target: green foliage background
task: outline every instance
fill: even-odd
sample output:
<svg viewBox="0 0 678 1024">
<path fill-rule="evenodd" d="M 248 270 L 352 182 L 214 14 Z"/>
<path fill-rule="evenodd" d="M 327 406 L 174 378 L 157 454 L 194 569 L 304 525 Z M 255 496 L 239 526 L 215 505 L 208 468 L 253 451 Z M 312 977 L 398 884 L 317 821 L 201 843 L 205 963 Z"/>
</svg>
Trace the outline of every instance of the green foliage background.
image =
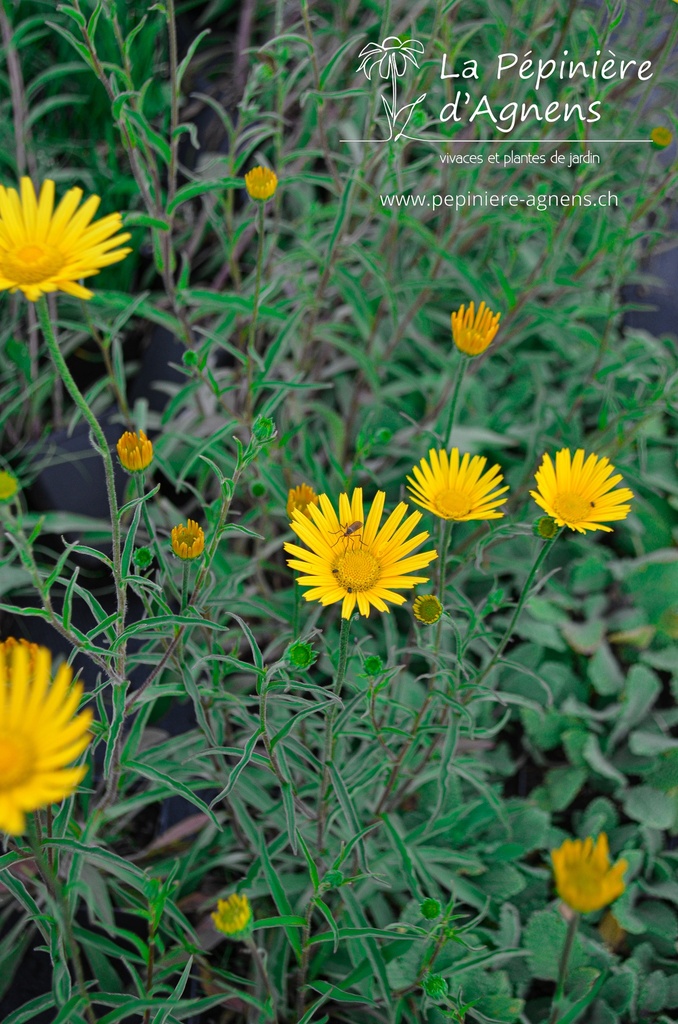
<svg viewBox="0 0 678 1024">
<path fill-rule="evenodd" d="M 54 963 L 52 992 L 9 1015 L 4 1024 L 22 1024 L 44 1009 L 57 1021 L 250 1021 L 332 1022 L 546 1021 L 566 928 L 554 897 L 548 851 L 568 837 L 608 833 L 613 856 L 628 859 L 627 888 L 612 910 L 587 916 L 576 939 L 560 1022 L 672 1021 L 678 1008 L 676 848 L 678 824 L 678 596 L 676 435 L 676 339 L 623 328 L 622 285 L 643 280 L 641 261 L 667 238 L 676 164 L 647 145 L 601 147 L 601 165 L 539 168 L 447 165 L 424 143 L 348 146 L 339 139 L 379 136 L 380 84 L 355 74 L 361 46 L 394 33 L 427 40 L 426 55 L 406 89 L 443 97 L 439 60 L 473 53 L 487 76 L 477 90 L 500 95 L 490 73 L 496 53 L 569 47 L 575 58 L 599 49 L 652 54 L 657 76 L 649 88 L 602 81 L 588 87 L 604 108 L 605 138 L 645 138 L 657 123 L 675 128 L 675 4 L 606 4 L 504 2 L 260 5 L 238 95 L 231 41 L 239 10 L 216 0 L 198 13 L 195 41 L 172 73 L 173 5 L 75 1 L 73 5 L 3 0 L 4 64 L 0 76 L 0 176 L 8 187 L 24 172 L 102 195 L 101 215 L 120 209 L 133 235 L 133 255 L 94 279 L 95 298 L 85 305 L 61 295 L 51 308 L 61 347 L 75 371 L 88 358 L 96 368 L 83 385 L 95 414 L 115 403 L 121 430 L 141 426 L 154 436 L 155 458 L 142 503 L 131 485 L 120 513 L 124 586 L 139 595 L 146 611 L 136 622 L 108 616 L 76 568 L 110 542 L 112 524 L 59 513 L 3 510 L 0 595 L 6 614 L 25 614 L 18 598 L 37 597 L 35 611 L 96 664 L 96 753 L 106 772 L 59 808 L 42 839 L 57 863 L 65 897 L 55 901 L 37 874 L 27 842 L 10 840 L 1 859 L 0 992 L 9 991 L 26 949 L 43 945 Z M 352 623 L 349 666 L 339 706 L 332 690 L 339 652 L 337 609 L 300 601 L 284 557 L 287 491 L 303 481 L 333 497 L 356 486 L 387 491 L 387 509 L 406 496 L 405 475 L 442 437 L 459 355 L 450 342 L 449 313 L 472 298 L 503 312 L 498 338 L 465 377 L 452 443 L 501 465 L 511 489 L 506 518 L 491 524 L 455 524 L 448 564 L 441 646 L 413 620 L 410 605 Z M 635 494 L 632 513 L 611 535 L 560 536 L 518 622 L 511 647 L 480 686 L 477 681 L 511 618 L 540 544 L 530 531 L 537 509 L 528 493 L 542 454 L 565 446 L 609 456 Z M 0 322 L 0 420 L 3 464 L 29 484 L 50 452 L 50 435 L 80 416 L 52 371 L 26 302 L 4 294 Z M 511 191 L 525 194 L 616 192 L 618 208 L 433 210 L 382 206 L 380 195 Z M 190 351 L 162 415 L 125 399 L 138 362 L 126 356 L 130 338 L 157 345 L 154 326 L 163 326 Z M 169 530 L 189 515 L 206 527 L 209 567 L 180 615 L 181 566 L 169 555 Z M 208 917 L 217 900 L 237 888 L 253 902 L 259 969 L 244 946 L 220 940 Z M 261 295 L 257 304 L 257 213 L 243 191 L 242 174 L 264 160 L 281 180 L 264 216 Z M 174 793 L 192 802 L 196 815 L 170 835 L 148 833 L 162 800 Z M 327 722 L 335 736 L 325 831 L 316 823 Z M 176 738 L 155 725 L 172 702 L 192 707 L 198 726 Z M 62 919 L 79 909 L 72 931 L 92 985 L 78 987 Z M 315 644 L 319 661 L 297 672 L 284 652 L 299 635 Z M 136 572 L 131 551 L 156 542 L 154 567 Z M 441 900 L 444 916 L 428 922 L 418 908 L 424 896 Z M 447 980 L 447 995 L 434 1000 L 424 990 L 431 971 Z M 73 626 L 72 609 L 85 603 L 95 624 L 86 633 Z M 501 101 L 529 99 L 529 82 L 513 81 Z M 553 81 L 544 90 L 561 100 L 574 99 L 574 85 Z M 248 334 L 256 310 L 256 353 L 248 361 Z M 364 658 L 380 656 L 384 671 L 368 676 Z M 146 677 L 136 696 L 126 683 L 135 669 Z"/>
</svg>

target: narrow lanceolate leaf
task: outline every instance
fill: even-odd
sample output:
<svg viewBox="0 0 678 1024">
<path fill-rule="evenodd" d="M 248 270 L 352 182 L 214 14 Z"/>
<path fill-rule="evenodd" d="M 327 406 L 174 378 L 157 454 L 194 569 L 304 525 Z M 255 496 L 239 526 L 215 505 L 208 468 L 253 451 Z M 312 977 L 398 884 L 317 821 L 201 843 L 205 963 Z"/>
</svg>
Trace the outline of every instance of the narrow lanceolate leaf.
<svg viewBox="0 0 678 1024">
<path fill-rule="evenodd" d="M 125 681 L 124 683 L 112 682 L 112 714 L 105 755 L 103 772 L 105 779 L 109 776 L 117 740 L 124 723 L 125 713 L 125 701 L 129 683 Z"/>
<path fill-rule="evenodd" d="M 409 885 L 411 896 L 419 898 L 423 898 L 415 872 L 413 863 L 410 854 L 404 841 L 387 814 L 381 816 L 386 826 L 387 833 L 396 852 L 400 859 L 401 867 Z"/>
<path fill-rule="evenodd" d="M 320 883 L 319 874 L 307 844 L 299 829 L 297 832 L 297 837 L 308 866 L 310 876 L 314 891 L 314 894 L 318 890 Z"/>
<path fill-rule="evenodd" d="M 240 775 L 252 758 L 257 742 L 262 733 L 261 728 L 258 728 L 248 740 L 241 757 L 237 764 L 231 773 L 227 784 L 224 788 L 211 802 L 210 807 L 213 807 L 230 794 L 237 782 Z"/>
<path fill-rule="evenodd" d="M 265 877 L 274 902 L 281 916 L 293 916 L 292 908 L 279 875 L 273 867 L 270 858 L 265 838 L 262 835 L 260 847 L 260 855 Z M 302 947 L 298 928 L 286 926 L 285 931 L 286 935 L 298 962 L 301 962 Z"/>
<path fill-rule="evenodd" d="M 375 937 L 369 934 L 356 937 L 356 941 L 363 950 L 372 968 L 385 1003 L 388 1005 L 391 997 L 390 992 L 391 990 L 386 971 L 386 965 L 381 951 Z M 358 930 L 369 930 L 369 925 L 359 901 L 349 887 L 344 886 L 340 891 L 349 914 Z"/>
<path fill-rule="evenodd" d="M 209 816 L 213 823 L 221 830 L 221 825 L 213 812 L 207 804 L 198 797 L 191 787 L 181 782 L 175 777 L 171 776 L 148 764 L 131 759 L 125 762 L 125 767 L 152 781 L 164 783 L 167 789 L 167 793 L 176 793 L 182 796 Z"/>
<path fill-rule="evenodd" d="M 297 837 L 296 816 L 293 789 L 290 782 L 286 782 L 281 785 L 283 803 L 285 814 L 289 839 L 292 853 L 296 855 L 297 851 Z"/>
<path fill-rule="evenodd" d="M 334 762 L 329 762 L 328 766 L 333 787 L 353 835 L 357 837 L 358 858 L 362 869 L 365 873 L 369 873 L 366 858 L 366 854 L 363 840 L 360 834 L 360 825 L 354 805 L 347 788 Z"/>
<path fill-rule="evenodd" d="M 330 927 L 334 941 L 333 948 L 333 953 L 337 951 L 340 940 L 340 933 L 331 911 L 327 905 L 319 896 L 315 896 L 313 901 L 315 905 L 322 914 Z"/>
</svg>

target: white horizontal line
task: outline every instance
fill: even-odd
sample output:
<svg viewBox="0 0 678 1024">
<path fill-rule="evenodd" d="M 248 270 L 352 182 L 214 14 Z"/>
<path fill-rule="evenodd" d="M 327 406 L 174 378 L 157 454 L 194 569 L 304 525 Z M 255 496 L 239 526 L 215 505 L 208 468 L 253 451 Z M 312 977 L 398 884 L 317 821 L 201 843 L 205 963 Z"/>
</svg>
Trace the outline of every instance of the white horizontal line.
<svg viewBox="0 0 678 1024">
<path fill-rule="evenodd" d="M 641 144 L 652 144 L 652 139 L 633 139 L 629 140 L 621 139 L 562 140 L 544 139 L 497 139 L 493 140 L 487 139 L 462 139 L 434 140 L 423 138 L 410 140 L 436 145 L 442 145 L 459 143 L 466 144 L 506 144 L 537 143 L 554 145 L 569 144 L 575 144 L 594 145 L 600 143 Z M 373 140 L 339 139 L 343 143 L 382 144 L 393 140 Z"/>
</svg>

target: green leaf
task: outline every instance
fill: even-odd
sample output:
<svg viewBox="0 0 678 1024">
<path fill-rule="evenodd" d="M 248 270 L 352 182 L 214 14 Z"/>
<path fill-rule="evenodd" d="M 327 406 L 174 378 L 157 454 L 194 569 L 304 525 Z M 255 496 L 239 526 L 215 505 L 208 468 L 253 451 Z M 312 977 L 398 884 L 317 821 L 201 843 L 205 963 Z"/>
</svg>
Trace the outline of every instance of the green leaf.
<svg viewBox="0 0 678 1024">
<path fill-rule="evenodd" d="M 266 841 L 262 834 L 261 839 L 260 853 L 262 865 L 268 886 L 279 913 L 285 917 L 293 917 L 292 909 L 278 873 L 274 870 L 270 860 Z M 301 963 L 302 949 L 298 929 L 294 927 L 285 926 L 286 935 L 298 962 Z"/>
<path fill-rule="evenodd" d="M 583 623 L 569 622 L 561 627 L 562 634 L 575 652 L 592 656 L 601 646 L 605 632 L 605 622 L 601 619 L 593 619 Z"/>
<path fill-rule="evenodd" d="M 324 917 L 328 924 L 332 933 L 334 939 L 333 952 L 336 953 L 340 942 L 340 933 L 331 911 L 327 905 L 319 896 L 315 896 L 313 900 L 314 905 L 318 908 Z"/>
<path fill-rule="evenodd" d="M 105 778 L 109 777 L 117 741 L 124 724 L 125 716 L 125 701 L 128 688 L 128 681 L 120 682 L 112 681 L 112 716 L 107 741 L 103 772 Z"/>
<path fill-rule="evenodd" d="M 191 42 L 185 56 L 180 63 L 177 69 L 176 89 L 180 93 L 183 77 L 191 62 L 199 45 L 205 37 L 211 33 L 211 29 L 203 29 Z"/>
<path fill-rule="evenodd" d="M 672 796 L 657 789 L 645 785 L 631 788 L 625 793 L 623 806 L 626 814 L 631 818 L 650 828 L 663 829 L 669 829 L 673 827 L 678 811 L 678 804 Z"/>
<path fill-rule="evenodd" d="M 52 994 L 48 994 L 39 996 L 31 1000 L 4 1018 L 3 1024 L 31 1024 L 35 1021 L 36 1017 L 45 1012 L 55 1009 L 55 1003 Z"/>
<path fill-rule="evenodd" d="M 282 797 L 287 827 L 288 836 L 293 855 L 297 855 L 297 838 L 296 815 L 293 790 L 291 783 L 287 781 L 281 784 Z"/>
<path fill-rule="evenodd" d="M 176 776 L 168 775 L 152 765 L 132 759 L 124 761 L 124 768 L 136 772 L 140 775 L 154 782 L 164 783 L 168 793 L 175 793 L 182 796 L 210 817 L 210 819 L 220 831 L 222 827 L 211 808 L 194 792 L 192 788 L 179 781 Z"/>
<path fill-rule="evenodd" d="M 259 919 L 255 920 L 253 924 L 253 930 L 257 930 L 274 927 L 301 927 L 305 925 L 306 919 L 302 916 L 290 914 L 291 915 L 285 915 Z"/>
<path fill-rule="evenodd" d="M 632 666 L 628 674 L 623 694 L 622 710 L 610 735 L 607 749 L 612 750 L 617 743 L 626 736 L 631 729 L 642 721 L 651 709 L 661 692 L 662 686 L 655 672 L 643 664 L 637 664 Z"/>
<path fill-rule="evenodd" d="M 106 870 L 136 890 L 142 893 L 146 877 L 143 871 L 120 856 L 105 848 L 91 845 L 67 837 L 50 839 L 46 837 L 43 840 L 43 845 L 66 850 L 83 856 L 88 860 Z"/>
<path fill-rule="evenodd" d="M 588 663 L 588 675 L 596 691 L 603 696 L 609 696 L 620 692 L 624 683 L 624 677 L 618 662 L 607 643 L 604 640 Z"/>
<path fill-rule="evenodd" d="M 237 782 L 240 775 L 252 758 L 259 738 L 262 734 L 262 729 L 258 727 L 248 740 L 237 764 L 231 772 L 226 786 L 222 790 L 211 802 L 210 807 L 213 807 L 229 795 Z"/>
<path fill-rule="evenodd" d="M 123 225 L 125 229 L 140 227 L 146 227 L 164 231 L 170 230 L 170 225 L 168 221 L 140 212 L 132 211 L 128 211 L 123 214 Z"/>
<path fill-rule="evenodd" d="M 167 215 L 171 216 L 176 209 L 182 204 L 198 197 L 215 192 L 220 193 L 224 191 L 225 187 L 223 180 L 190 183 L 179 188 L 172 200 L 167 204 L 166 211 Z M 243 185 L 240 181 L 238 185 Z"/>
<path fill-rule="evenodd" d="M 333 786 L 338 799 L 354 837 L 360 836 L 360 825 L 354 805 L 347 788 L 334 762 L 330 760 L 328 767 Z M 358 856 L 361 867 L 364 872 L 369 873 L 366 860 L 366 854 L 363 841 L 359 837 L 358 842 Z"/>
<path fill-rule="evenodd" d="M 417 878 L 415 874 L 414 867 L 410 854 L 405 843 L 386 813 L 380 816 L 386 826 L 387 833 L 394 849 L 399 856 L 404 876 L 407 880 L 412 897 L 423 899 L 423 895 Z"/>
<path fill-rule="evenodd" d="M 546 775 L 545 782 L 548 798 L 549 809 L 553 811 L 561 811 L 566 809 L 575 798 L 586 781 L 588 774 L 587 769 L 574 767 L 562 767 L 549 770 Z"/>
<path fill-rule="evenodd" d="M 553 981 L 557 979 L 559 963 L 567 931 L 567 925 L 559 913 L 553 909 L 545 909 L 532 914 L 524 932 L 523 943 L 530 955 L 530 963 L 534 977 Z M 588 958 L 581 942 L 581 938 L 577 934 L 574 941 L 570 963 L 571 971 L 588 965 Z"/>
</svg>

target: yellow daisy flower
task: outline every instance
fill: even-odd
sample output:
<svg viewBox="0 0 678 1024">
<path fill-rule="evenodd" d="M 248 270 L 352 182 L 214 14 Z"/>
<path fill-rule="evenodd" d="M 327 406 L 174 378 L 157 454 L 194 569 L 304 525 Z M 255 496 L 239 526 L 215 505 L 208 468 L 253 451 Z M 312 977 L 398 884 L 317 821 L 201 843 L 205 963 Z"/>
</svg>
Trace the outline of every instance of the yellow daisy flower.
<svg viewBox="0 0 678 1024">
<path fill-rule="evenodd" d="M 498 464 L 484 473 L 487 458 L 464 454 L 460 461 L 460 451 L 455 447 L 449 454 L 444 450 L 429 449 L 429 462 L 422 458 L 418 466 L 413 467 L 414 479 L 408 476 L 409 488 L 413 501 L 442 519 L 460 521 L 500 519 L 505 514 L 496 510 L 508 499 L 502 496 L 509 490 L 508 486 L 498 487 L 503 479 Z"/>
<path fill-rule="evenodd" d="M 216 929 L 230 938 L 235 939 L 244 937 L 250 933 L 253 917 L 251 907 L 247 896 L 234 893 L 225 900 L 218 900 L 217 911 L 211 914 Z"/>
<path fill-rule="evenodd" d="M 274 195 L 277 188 L 278 180 L 276 174 L 272 171 L 262 166 L 257 166 L 248 172 L 244 178 L 247 191 L 251 199 L 264 201 L 270 198 Z"/>
<path fill-rule="evenodd" d="M 74 791 L 87 772 L 86 766 L 66 767 L 87 748 L 91 738 L 87 731 L 93 716 L 89 708 L 73 718 L 83 691 L 82 683 L 71 685 L 72 669 L 63 664 L 51 683 L 51 653 L 46 649 L 25 643 L 5 641 L 0 659 L 0 831 L 19 836 L 25 831 L 25 813 L 63 800 Z"/>
<path fill-rule="evenodd" d="M 471 357 L 476 356 L 485 351 L 494 338 L 498 330 L 501 313 L 495 314 L 481 301 L 476 314 L 473 300 L 467 309 L 463 304 L 456 312 L 451 313 L 451 324 L 454 343 L 459 350 Z"/>
<path fill-rule="evenodd" d="M 294 509 L 297 509 L 309 519 L 311 518 L 308 508 L 310 504 L 318 505 L 318 496 L 314 490 L 308 485 L 303 483 L 295 488 L 289 490 L 286 510 L 288 516 L 291 520 Z"/>
<path fill-rule="evenodd" d="M 15 496 L 19 489 L 19 485 L 18 481 L 14 475 L 4 470 L 0 470 L 0 503 L 4 503 L 9 501 Z"/>
<path fill-rule="evenodd" d="M 610 861 L 608 840 L 605 833 L 601 833 L 595 844 L 591 836 L 583 840 L 565 840 L 561 846 L 551 852 L 556 888 L 559 896 L 573 910 L 580 913 L 587 913 L 601 909 L 618 898 L 625 890 L 623 875 L 628 866 L 628 861 L 621 859 L 612 867 Z"/>
<path fill-rule="evenodd" d="M 117 443 L 117 450 L 120 462 L 127 471 L 132 473 L 141 472 L 149 466 L 153 458 L 153 447 L 151 442 L 147 437 L 144 431 L 137 432 L 125 432 Z"/>
<path fill-rule="evenodd" d="M 205 538 L 204 532 L 195 520 L 188 519 L 186 526 L 179 524 L 171 530 L 171 543 L 173 552 L 180 558 L 184 560 L 196 558 L 203 553 Z"/>
<path fill-rule="evenodd" d="M 37 301 L 42 294 L 59 290 L 83 299 L 90 299 L 93 293 L 76 282 L 80 279 L 97 274 L 100 268 L 119 261 L 133 250 L 129 248 L 116 248 L 131 237 L 129 233 L 117 234 L 123 226 L 120 213 L 110 214 L 94 224 L 90 223 L 100 203 L 99 196 L 90 196 L 76 214 L 83 192 L 80 188 L 70 188 L 54 212 L 55 183 L 49 179 L 44 180 L 38 199 L 29 177 L 22 177 L 20 187 L 21 195 L 14 189 L 0 186 L 0 290 L 22 291 L 28 300 Z"/>
<path fill-rule="evenodd" d="M 613 489 L 622 479 L 621 475 L 611 476 L 614 470 L 608 459 L 592 454 L 585 460 L 584 449 L 577 449 L 573 459 L 569 449 L 563 448 L 556 455 L 555 469 L 549 454 L 545 454 L 541 465 L 535 476 L 538 490 L 530 492 L 537 504 L 560 526 L 566 525 L 572 530 L 582 533 L 599 529 L 608 532 L 613 531 L 602 523 L 625 519 L 631 508 L 626 503 L 635 496 L 628 488 Z"/>
<path fill-rule="evenodd" d="M 423 515 L 416 511 L 403 522 L 408 505 L 400 503 L 380 528 L 386 493 L 378 490 L 366 520 L 363 509 L 362 488 L 355 488 L 350 502 L 347 494 L 340 494 L 338 515 L 326 494 L 319 495 L 319 507 L 310 504 L 311 522 L 298 509 L 293 512 L 291 527 L 310 552 L 293 543 L 284 543 L 285 550 L 295 557 L 287 561 L 290 567 L 304 573 L 297 581 L 301 586 L 313 588 L 302 595 L 308 601 L 318 600 L 324 606 L 342 601 L 342 618 L 350 618 L 356 606 L 361 615 L 369 616 L 372 605 L 380 612 L 390 612 L 386 602 L 403 604 L 406 598 L 395 590 L 412 588 L 416 584 L 428 582 L 427 578 L 407 575 L 425 567 L 437 557 L 437 552 L 430 550 L 414 555 L 409 554 L 430 535 L 426 531 L 410 537 Z"/>
</svg>

